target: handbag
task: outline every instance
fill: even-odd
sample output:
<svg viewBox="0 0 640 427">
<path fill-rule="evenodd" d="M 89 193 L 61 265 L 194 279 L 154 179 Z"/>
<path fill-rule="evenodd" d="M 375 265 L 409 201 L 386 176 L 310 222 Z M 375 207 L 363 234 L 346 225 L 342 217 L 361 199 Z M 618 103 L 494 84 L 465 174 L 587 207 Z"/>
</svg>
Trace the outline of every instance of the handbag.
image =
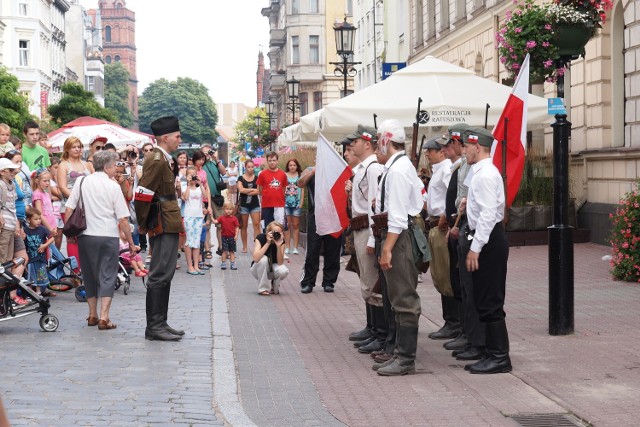
<svg viewBox="0 0 640 427">
<path fill-rule="evenodd" d="M 219 195 L 215 195 L 211 197 L 216 206 L 221 207 L 224 205 L 225 199 L 223 196 Z"/>
<path fill-rule="evenodd" d="M 221 180 L 221 181 L 216 182 L 216 188 L 220 191 L 222 191 L 228 188 L 227 183 Z"/>
<path fill-rule="evenodd" d="M 64 225 L 63 230 L 63 234 L 67 237 L 76 237 L 82 233 L 87 228 L 86 219 L 85 213 L 83 205 L 83 201 L 81 189 L 84 179 L 80 180 L 79 194 L 80 192 L 78 203 L 72 213 L 67 220 Z"/>
</svg>

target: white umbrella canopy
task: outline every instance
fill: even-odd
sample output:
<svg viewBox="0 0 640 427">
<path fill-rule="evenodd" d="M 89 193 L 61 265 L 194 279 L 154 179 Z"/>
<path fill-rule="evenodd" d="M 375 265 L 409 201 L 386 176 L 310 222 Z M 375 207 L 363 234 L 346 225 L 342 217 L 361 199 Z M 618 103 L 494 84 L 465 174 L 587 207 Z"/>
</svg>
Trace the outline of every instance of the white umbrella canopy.
<svg viewBox="0 0 640 427">
<path fill-rule="evenodd" d="M 421 108 L 423 120 L 419 123 L 421 127 L 447 127 L 455 123 L 463 122 L 473 126 L 484 126 L 486 104 L 490 105 L 487 123 L 490 129 L 495 125 L 513 88 L 477 76 L 471 71 L 430 56 L 394 73 L 387 79 L 325 106 L 321 118 L 318 122 L 314 132 L 346 135 L 355 129 L 356 124 L 373 125 L 373 113 L 378 115 L 378 123 L 388 119 L 397 119 L 408 129 L 415 123 L 418 101 L 418 97 L 422 99 Z M 552 120 L 547 111 L 547 99 L 529 94 L 528 103 L 528 118 L 527 123 L 529 128 L 548 123 Z"/>
<path fill-rule="evenodd" d="M 82 117 L 68 123 L 61 128 L 47 135 L 53 151 L 60 151 L 62 148 L 66 139 L 71 136 L 78 137 L 86 148 L 98 136 L 106 137 L 109 143 L 113 144 L 117 147 L 128 145 L 134 145 L 138 146 L 147 142 L 151 142 L 151 136 L 147 134 L 127 129 L 106 121 L 89 117 Z"/>
</svg>

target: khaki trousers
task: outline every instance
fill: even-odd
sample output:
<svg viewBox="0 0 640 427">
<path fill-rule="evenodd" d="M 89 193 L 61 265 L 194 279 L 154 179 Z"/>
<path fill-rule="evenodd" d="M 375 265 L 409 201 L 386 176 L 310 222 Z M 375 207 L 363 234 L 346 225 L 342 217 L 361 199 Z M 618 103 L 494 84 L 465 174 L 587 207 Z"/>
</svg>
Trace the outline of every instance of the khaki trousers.
<svg viewBox="0 0 640 427">
<path fill-rule="evenodd" d="M 452 297 L 454 296 L 451 284 L 450 276 L 449 255 L 448 247 L 446 237 L 447 231 L 442 231 L 437 226 L 429 230 L 428 241 L 431 252 L 432 258 L 430 262 L 430 270 L 433 283 L 440 294 Z"/>
<path fill-rule="evenodd" d="M 364 301 L 368 304 L 382 308 L 382 294 L 372 292 L 380 275 L 376 264 L 375 254 L 367 255 L 367 244 L 369 236 L 369 228 L 353 232 L 355 250 L 360 272 L 359 278 L 361 291 Z"/>
</svg>

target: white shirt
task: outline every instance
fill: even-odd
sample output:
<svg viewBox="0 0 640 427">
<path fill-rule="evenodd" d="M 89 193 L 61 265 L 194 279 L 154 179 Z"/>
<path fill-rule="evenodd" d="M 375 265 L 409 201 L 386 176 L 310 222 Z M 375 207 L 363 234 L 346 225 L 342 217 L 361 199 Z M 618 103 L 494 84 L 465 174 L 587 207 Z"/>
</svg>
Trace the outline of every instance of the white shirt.
<svg viewBox="0 0 640 427">
<path fill-rule="evenodd" d="M 438 163 L 432 165 L 432 175 L 427 192 L 427 211 L 430 216 L 440 216 L 445 214 L 446 208 L 446 195 L 452 173 L 451 170 L 452 162 L 448 158 Z"/>
<path fill-rule="evenodd" d="M 123 218 L 128 218 L 130 213 L 120 187 L 116 182 L 108 177 L 106 173 L 101 171 L 85 177 L 79 177 L 76 182 L 67 201 L 65 206 L 71 209 L 75 209 L 79 199 L 79 194 L 80 183 L 83 182 L 82 189 L 83 206 L 85 211 L 87 227 L 85 231 L 81 235 L 112 237 L 119 237 L 118 221 Z"/>
<path fill-rule="evenodd" d="M 495 225 L 503 220 L 504 216 L 505 198 L 502 178 L 497 168 L 495 167 L 491 158 L 487 158 L 480 161 L 472 166 L 473 176 L 471 180 L 469 188 L 466 208 L 469 228 L 476 231 L 471 244 L 471 250 L 479 253 L 484 245 L 488 242 L 490 235 Z"/>
<path fill-rule="evenodd" d="M 355 217 L 368 214 L 369 224 L 373 225 L 371 206 L 378 190 L 378 178 L 383 172 L 384 166 L 377 163 L 376 157 L 373 153 L 353 169 L 354 176 L 351 194 L 352 198 L 352 216 Z M 367 244 L 368 247 L 375 247 L 375 239 L 372 233 L 371 227 L 369 227 L 369 236 Z"/>
<path fill-rule="evenodd" d="M 191 187 L 189 190 L 189 198 L 185 202 L 184 217 L 187 218 L 189 217 L 200 218 L 204 217 L 203 210 L 203 206 L 202 187 Z"/>
<path fill-rule="evenodd" d="M 456 209 L 458 209 L 460 205 L 462 198 L 466 198 L 468 193 L 468 186 L 466 182 L 465 182 L 471 168 L 471 166 L 467 162 L 466 157 L 462 156 L 456 163 L 461 162 L 461 163 L 458 169 L 457 194 L 455 202 Z"/>
<path fill-rule="evenodd" d="M 414 216 L 419 214 L 423 206 L 423 198 L 424 186 L 409 158 L 405 155 L 394 162 L 397 157 L 405 153 L 403 150 L 391 156 L 384 166 L 384 171 L 376 197 L 376 212 L 388 212 L 388 231 L 394 233 L 399 234 L 404 230 L 408 229 L 408 215 Z M 386 176 L 385 191 L 385 204 L 384 211 L 381 211 L 381 196 L 382 182 Z"/>
</svg>

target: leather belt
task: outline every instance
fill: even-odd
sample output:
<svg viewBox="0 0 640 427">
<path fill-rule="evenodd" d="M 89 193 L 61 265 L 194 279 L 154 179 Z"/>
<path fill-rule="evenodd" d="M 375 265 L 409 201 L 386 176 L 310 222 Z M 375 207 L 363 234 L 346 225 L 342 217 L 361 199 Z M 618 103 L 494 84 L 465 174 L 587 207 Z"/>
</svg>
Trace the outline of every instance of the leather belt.
<svg viewBox="0 0 640 427">
<path fill-rule="evenodd" d="M 351 226 L 354 231 L 358 231 L 360 230 L 367 229 L 369 226 L 369 222 L 368 215 L 364 214 L 366 215 L 360 215 L 353 218 L 350 221 Z"/>
<path fill-rule="evenodd" d="M 173 201 L 177 200 L 176 195 L 174 194 L 172 195 L 165 196 L 157 195 L 156 196 L 159 202 Z"/>
</svg>

